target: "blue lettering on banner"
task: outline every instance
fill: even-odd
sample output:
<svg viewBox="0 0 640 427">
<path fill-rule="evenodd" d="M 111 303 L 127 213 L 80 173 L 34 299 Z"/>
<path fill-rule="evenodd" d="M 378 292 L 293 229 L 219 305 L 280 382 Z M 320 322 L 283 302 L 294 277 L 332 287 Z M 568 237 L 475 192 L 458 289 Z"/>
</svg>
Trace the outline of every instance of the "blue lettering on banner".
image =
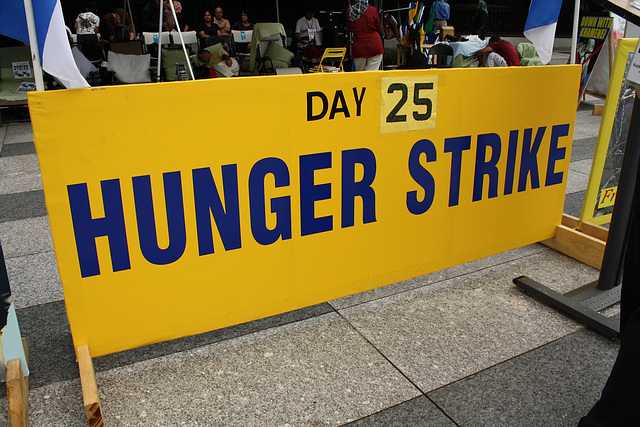
<svg viewBox="0 0 640 427">
<path fill-rule="evenodd" d="M 504 195 L 512 194 L 513 190 L 513 186 L 515 174 L 515 168 L 519 134 L 517 130 L 511 130 L 509 138 L 509 143 L 505 176 Z"/>
<path fill-rule="evenodd" d="M 92 218 L 87 185 L 86 183 L 69 185 L 67 190 L 81 273 L 82 278 L 100 275 L 100 270 L 95 239 L 99 237 L 108 236 L 113 272 L 130 269 L 130 261 L 124 217 L 124 212 L 119 179 L 101 181 L 102 196 L 105 215 L 103 218 Z"/>
<path fill-rule="evenodd" d="M 437 160 L 437 156 L 436 149 L 433 143 L 426 138 L 415 143 L 410 151 L 408 167 L 411 176 L 423 189 L 425 193 L 422 201 L 418 200 L 417 190 L 408 192 L 406 198 L 406 204 L 409 211 L 416 216 L 426 212 L 432 205 L 435 195 L 435 180 L 428 170 L 420 164 L 420 158 L 423 153 L 426 157 L 426 162 L 433 162 Z"/>
<path fill-rule="evenodd" d="M 566 148 L 562 147 L 558 148 L 558 138 L 568 136 L 569 132 L 569 124 L 562 124 L 564 125 L 554 126 L 552 130 L 546 177 L 545 186 L 548 186 L 562 183 L 563 177 L 563 172 L 555 172 L 555 163 L 559 160 L 564 159 L 566 155 Z"/>
<path fill-rule="evenodd" d="M 462 137 L 449 138 L 445 139 L 445 146 L 444 151 L 448 153 L 452 153 L 451 160 L 451 174 L 450 181 L 449 202 L 448 207 L 457 206 L 459 202 L 459 196 L 461 180 L 462 152 L 471 149 L 471 136 L 464 136 Z"/>
<path fill-rule="evenodd" d="M 342 151 L 342 196 L 341 200 L 342 218 L 342 228 L 354 226 L 355 220 L 355 201 L 356 197 L 361 197 L 363 206 L 363 224 L 371 223 L 376 221 L 375 191 L 372 187 L 376 174 L 376 159 L 374 154 L 371 150 L 364 148 Z M 362 181 L 355 181 L 356 170 L 356 164 L 362 165 L 364 170 Z"/>
<path fill-rule="evenodd" d="M 533 129 L 525 129 L 524 133 L 519 176 L 518 192 L 526 191 L 527 186 L 527 180 L 528 176 L 531 176 L 531 188 L 535 189 L 540 187 L 539 173 L 538 168 L 537 156 L 546 128 L 547 127 L 540 127 L 536 133 L 536 136 L 532 146 L 531 140 Z"/>
<path fill-rule="evenodd" d="M 67 185 L 67 192 L 79 263 L 81 278 L 101 275 L 97 251 L 96 238 L 107 237 L 113 273 L 131 268 L 120 179 L 100 181 L 104 217 L 95 218 L 91 211 L 87 183 Z M 242 236 L 238 168 L 237 164 L 221 165 L 220 175 L 215 177 L 210 167 L 191 170 L 194 205 L 190 208 L 195 215 L 198 251 L 200 256 L 214 254 L 214 224 L 225 252 L 242 248 Z M 158 229 L 165 230 L 165 224 L 157 224 L 154 206 L 151 175 L 131 177 L 138 239 L 142 255 L 150 264 L 164 265 L 176 262 L 185 254 L 188 242 L 181 170 L 162 173 L 164 196 L 162 201 L 166 212 L 167 247 L 161 248 L 158 241 Z M 245 178 L 248 185 L 248 211 L 251 235 L 257 244 L 266 245 L 292 239 L 292 198 L 289 166 L 281 158 L 269 157 L 256 161 Z M 341 229 L 356 225 L 356 204 L 361 200 L 362 212 L 362 225 L 377 222 L 375 182 L 378 162 L 373 151 L 366 147 L 341 151 L 340 198 Z M 334 182 L 322 182 L 315 172 L 333 168 L 333 151 L 299 155 L 300 237 L 334 231 L 334 215 L 316 216 L 316 203 L 332 199 Z M 512 195 L 518 166 L 518 192 L 525 191 L 530 178 L 532 191 L 541 186 L 538 156 L 547 127 L 539 127 L 533 137 L 534 129 L 510 130 L 506 155 L 503 195 Z M 428 139 L 420 139 L 411 146 L 407 166 L 409 175 L 418 187 L 406 192 L 406 208 L 411 215 L 423 215 L 434 205 L 438 177 L 429 171 L 429 165 L 437 162 L 440 156 L 434 143 Z M 477 135 L 471 202 L 498 197 L 501 170 L 498 166 L 503 152 L 501 136 L 495 132 Z M 451 153 L 448 207 L 458 206 L 460 202 L 463 164 L 472 145 L 472 135 L 444 138 L 443 154 Z M 560 138 L 569 136 L 570 124 L 552 126 L 544 187 L 563 183 L 564 173 L 555 171 L 557 162 L 566 158 L 566 148 L 559 146 Z M 333 103 L 337 113 L 345 104 L 340 100 Z M 274 221 L 267 221 L 269 214 Z"/>
<path fill-rule="evenodd" d="M 299 162 L 300 166 L 300 209 L 301 231 L 302 236 L 329 231 L 333 230 L 333 216 L 327 216 L 315 218 L 315 201 L 326 200 L 331 198 L 331 183 L 315 184 L 315 170 L 331 168 L 332 161 L 330 152 L 320 153 L 300 156 Z"/>
<path fill-rule="evenodd" d="M 473 202 L 478 201 L 482 199 L 484 179 L 485 174 L 489 177 L 489 198 L 494 198 L 498 196 L 498 181 L 499 173 L 497 165 L 501 152 L 501 141 L 499 135 L 492 133 L 478 136 L 476 157 L 474 182 L 473 191 Z M 487 162 L 486 157 L 487 147 L 491 147 L 491 157 Z"/>
<path fill-rule="evenodd" d="M 237 164 L 221 166 L 225 205 L 223 205 L 210 168 L 200 168 L 192 171 L 199 255 L 214 254 L 213 231 L 212 227 L 211 216 L 215 219 L 216 226 L 226 251 L 241 248 L 241 232 L 238 187 Z"/>
<path fill-rule="evenodd" d="M 186 230 L 183 197 L 180 172 L 163 173 L 165 203 L 169 241 L 168 247 L 163 249 L 159 247 L 157 238 L 158 234 L 154 211 L 150 175 L 136 177 L 132 178 L 139 239 L 141 251 L 146 260 L 153 264 L 162 265 L 173 263 L 181 257 L 186 247 Z"/>
<path fill-rule="evenodd" d="M 251 170 L 249 177 L 249 192 L 251 228 L 255 241 L 263 245 L 269 245 L 275 243 L 281 236 L 283 240 L 291 239 L 292 235 L 291 226 L 291 205 L 290 196 L 284 196 L 271 199 L 270 212 L 276 214 L 276 225 L 273 229 L 269 229 L 266 224 L 265 177 L 271 173 L 275 179 L 275 187 L 278 188 L 290 185 L 290 177 L 288 168 L 285 162 L 278 158 L 266 158 L 257 162 Z"/>
</svg>

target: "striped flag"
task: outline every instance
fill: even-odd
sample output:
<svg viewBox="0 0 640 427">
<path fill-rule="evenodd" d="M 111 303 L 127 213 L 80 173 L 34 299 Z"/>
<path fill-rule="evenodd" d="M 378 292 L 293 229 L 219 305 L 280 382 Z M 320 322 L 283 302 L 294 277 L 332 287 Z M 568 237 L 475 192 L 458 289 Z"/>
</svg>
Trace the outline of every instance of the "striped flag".
<svg viewBox="0 0 640 427">
<path fill-rule="evenodd" d="M 532 0 L 529 11 L 524 30 L 525 37 L 531 41 L 535 47 L 538 55 L 544 64 L 548 64 L 551 59 L 555 37 L 556 27 L 562 4 L 562 0 Z"/>
<path fill-rule="evenodd" d="M 56 78 L 67 88 L 90 87 L 78 69 L 73 57 L 66 32 L 61 6 L 59 0 L 32 0 L 38 44 L 37 48 L 40 54 L 42 69 Z M 24 0 L 0 0 L 0 33 L 28 44 L 29 40 Z"/>
</svg>

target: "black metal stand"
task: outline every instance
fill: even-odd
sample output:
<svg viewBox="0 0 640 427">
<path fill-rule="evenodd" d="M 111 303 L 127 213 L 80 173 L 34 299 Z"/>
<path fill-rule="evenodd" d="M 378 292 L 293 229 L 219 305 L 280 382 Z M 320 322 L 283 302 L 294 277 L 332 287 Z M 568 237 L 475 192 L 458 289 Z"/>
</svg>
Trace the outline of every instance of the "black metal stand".
<svg viewBox="0 0 640 427">
<path fill-rule="evenodd" d="M 600 273 L 599 280 L 567 294 L 560 294 L 533 280 L 524 276 L 512 280 L 519 287 L 548 304 L 566 313 L 607 336 L 617 338 L 620 332 L 620 322 L 601 315 L 598 311 L 620 302 L 623 267 L 625 251 L 628 244 L 636 244 L 640 242 L 629 242 L 628 238 L 632 217 L 639 212 L 634 212 L 636 188 L 636 180 L 640 163 L 640 104 L 636 95 L 623 161 L 614 208 Z"/>
</svg>

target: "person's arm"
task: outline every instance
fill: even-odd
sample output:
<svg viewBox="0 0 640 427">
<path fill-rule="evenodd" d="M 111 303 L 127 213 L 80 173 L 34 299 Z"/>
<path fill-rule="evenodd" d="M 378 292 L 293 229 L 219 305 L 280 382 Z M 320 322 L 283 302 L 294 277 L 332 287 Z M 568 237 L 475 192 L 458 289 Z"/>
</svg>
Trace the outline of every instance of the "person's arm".
<svg viewBox="0 0 640 427">
<path fill-rule="evenodd" d="M 74 23 L 74 32 L 78 33 L 77 32 L 78 26 L 78 22 L 77 19 Z"/>
<path fill-rule="evenodd" d="M 222 22 L 222 26 L 220 28 L 220 33 L 219 35 L 229 36 L 230 35 L 231 27 L 230 23 L 228 20 L 224 19 Z"/>
<path fill-rule="evenodd" d="M 374 23 L 373 21 L 374 28 L 378 34 L 379 34 L 383 36 L 383 31 L 378 13 L 377 12 L 373 14 Z"/>
<path fill-rule="evenodd" d="M 486 47 L 478 51 L 475 55 L 474 55 L 477 59 L 478 57 L 479 67 L 484 67 L 486 64 L 487 55 L 491 52 L 493 52 L 493 50 L 490 45 L 487 45 Z"/>
<path fill-rule="evenodd" d="M 301 34 L 303 30 L 302 26 L 300 23 L 300 21 L 299 20 L 296 24 L 295 32 L 294 35 L 298 43 L 305 45 L 309 42 L 308 41 L 301 38 Z"/>
</svg>

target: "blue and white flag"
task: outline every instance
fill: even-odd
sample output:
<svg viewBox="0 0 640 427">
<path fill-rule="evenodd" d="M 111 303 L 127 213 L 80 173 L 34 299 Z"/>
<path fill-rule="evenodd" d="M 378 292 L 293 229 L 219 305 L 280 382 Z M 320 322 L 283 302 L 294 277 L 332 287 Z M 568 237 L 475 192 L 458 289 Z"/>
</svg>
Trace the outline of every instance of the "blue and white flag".
<svg viewBox="0 0 640 427">
<path fill-rule="evenodd" d="M 33 0 L 33 6 L 38 45 L 43 70 L 50 74 L 57 79 L 67 88 L 90 87 L 79 71 L 73 58 L 66 31 L 61 6 L 59 0 Z M 29 44 L 29 36 L 25 11 L 24 0 L 0 0 L 0 33 L 23 42 Z"/>
<path fill-rule="evenodd" d="M 535 47 L 538 55 L 544 64 L 548 64 L 551 59 L 555 37 L 556 27 L 562 4 L 562 0 L 532 0 L 529 11 L 524 30 L 525 37 L 531 41 Z"/>
</svg>

